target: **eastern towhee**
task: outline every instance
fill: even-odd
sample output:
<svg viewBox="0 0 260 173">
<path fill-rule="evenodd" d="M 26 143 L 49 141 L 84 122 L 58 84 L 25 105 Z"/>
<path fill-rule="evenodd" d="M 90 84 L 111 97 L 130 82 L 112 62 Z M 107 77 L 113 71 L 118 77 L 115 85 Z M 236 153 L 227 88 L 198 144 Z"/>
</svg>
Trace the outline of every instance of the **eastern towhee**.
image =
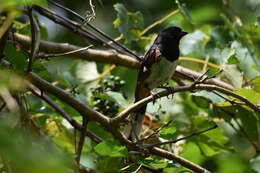
<svg viewBox="0 0 260 173">
<path fill-rule="evenodd" d="M 170 27 L 161 31 L 158 35 L 153 44 L 142 59 L 142 63 L 139 71 L 135 93 L 135 102 L 136 102 L 150 95 L 151 90 L 162 85 L 168 81 L 173 75 L 175 71 L 177 65 L 177 61 L 179 56 L 179 44 L 180 40 L 183 36 L 188 34 L 178 27 Z M 131 127 L 130 132 L 128 128 L 129 135 L 129 139 L 134 142 L 138 141 L 139 136 L 142 126 L 146 109 L 146 105 L 134 112 L 131 116 Z"/>
</svg>

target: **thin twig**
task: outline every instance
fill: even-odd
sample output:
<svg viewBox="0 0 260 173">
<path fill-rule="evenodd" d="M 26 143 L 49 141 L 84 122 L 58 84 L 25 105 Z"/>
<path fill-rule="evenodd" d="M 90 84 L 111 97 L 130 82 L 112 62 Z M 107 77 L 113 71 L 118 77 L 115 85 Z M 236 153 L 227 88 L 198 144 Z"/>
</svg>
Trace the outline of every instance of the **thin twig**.
<svg viewBox="0 0 260 173">
<path fill-rule="evenodd" d="M 112 43 L 120 48 L 125 52 L 122 53 L 126 53 L 133 56 L 138 60 L 141 61 L 141 58 L 136 54 L 135 53 L 124 46 L 117 42 L 112 38 L 108 35 L 93 25 L 89 23 L 86 23 L 86 25 L 101 35 L 105 38 L 112 42 Z M 82 21 L 83 21 L 86 19 L 77 13 L 66 7 L 62 6 L 62 5 L 57 3 L 52 0 L 49 0 L 47 1 L 60 8 L 61 8 L 66 11 L 70 13 L 76 17 L 77 17 Z M 107 45 L 111 45 L 108 43 L 104 44 Z M 121 52 L 123 51 L 118 51 Z"/>
<path fill-rule="evenodd" d="M 46 95 L 41 91 L 34 86 L 28 83 L 29 88 L 32 93 L 38 97 L 42 98 L 45 101 L 56 110 L 57 114 L 58 113 L 68 121 L 71 125 L 72 126 L 76 129 L 80 131 L 81 131 L 82 127 L 82 125 L 71 117 L 65 110 L 56 103 L 51 98 Z M 103 141 L 103 139 L 96 135 L 92 132 L 88 130 L 87 129 L 86 136 L 87 136 L 94 141 L 98 143 L 102 141 Z"/>
<path fill-rule="evenodd" d="M 178 92 L 191 91 L 201 90 L 214 91 L 218 91 L 225 94 L 229 95 L 242 101 L 249 107 L 255 111 L 256 112 L 260 112 L 260 108 L 252 103 L 247 99 L 246 98 L 235 93 L 231 91 L 224 88 L 213 85 L 203 84 L 190 84 L 192 85 L 174 87 L 171 89 L 162 91 L 156 94 L 157 95 L 156 99 L 167 96 L 174 93 Z M 154 99 L 155 99 L 153 95 L 151 95 L 147 97 L 141 100 L 140 100 L 127 108 L 128 109 L 123 110 L 119 115 L 115 117 L 110 120 L 114 123 L 117 123 L 123 121 L 129 114 L 138 109 L 144 105 L 150 102 L 154 101 Z"/>
<path fill-rule="evenodd" d="M 117 53 L 116 51 L 106 50 L 93 49 L 89 49 L 84 51 L 77 52 L 69 55 L 72 57 L 81 59 L 89 61 L 93 61 L 97 62 L 114 64 L 123 66 L 135 69 L 139 68 L 140 64 L 140 62 L 133 58 L 129 56 L 122 54 Z M 40 51 L 46 53 L 53 53 L 51 54 L 62 53 L 77 50 L 83 48 L 81 47 L 66 43 L 58 43 L 47 41 L 43 41 L 43 39 L 40 43 Z M 30 49 L 31 40 L 30 37 L 15 33 L 13 35 L 16 42 L 13 42 L 13 40 L 9 40 L 15 44 L 18 42 L 24 49 Z"/>
<path fill-rule="evenodd" d="M 151 29 L 157 25 L 161 24 L 162 23 L 169 18 L 174 15 L 178 13 L 180 11 L 178 9 L 176 10 L 171 11 L 171 12 L 161 19 L 153 23 L 144 29 L 141 33 L 141 35 L 143 35 L 149 31 Z"/>
<path fill-rule="evenodd" d="M 77 146 L 76 157 L 76 162 L 79 166 L 80 163 L 80 160 L 82 151 L 84 144 L 86 134 L 87 128 L 88 120 L 86 116 L 83 116 L 83 119 L 82 128 L 80 132 L 80 136 L 79 141 Z"/>
<path fill-rule="evenodd" d="M 32 8 L 30 7 L 27 8 L 28 12 L 28 15 L 30 20 L 32 40 L 31 38 L 31 46 L 30 55 L 27 71 L 28 72 L 32 71 L 33 61 L 34 63 L 35 57 L 39 49 L 40 39 L 41 35 L 40 34 L 40 28 L 37 21 L 34 17 L 33 15 Z"/>
<path fill-rule="evenodd" d="M 152 144 L 147 144 L 144 146 L 149 147 L 157 147 L 163 145 L 176 143 L 182 140 L 188 139 L 189 138 L 193 136 L 199 135 L 206 132 L 214 129 L 218 127 L 219 126 L 215 125 L 211 127 L 204 130 L 195 132 L 188 135 L 175 140 L 166 141 L 164 142 L 160 142 Z"/>
<path fill-rule="evenodd" d="M 92 0 L 89 0 L 89 4 L 91 9 L 91 12 L 87 11 L 85 16 L 85 20 L 83 21 L 83 25 L 85 25 L 85 24 L 90 22 L 92 20 L 96 18 L 95 9 L 94 11 L 95 6 L 93 5 Z"/>
<path fill-rule="evenodd" d="M 243 102 L 238 102 L 234 100 L 230 100 L 229 98 L 225 97 L 217 92 L 216 91 L 212 91 L 213 93 L 220 97 L 229 102 L 233 105 L 235 104 L 240 105 L 245 105 L 245 103 Z"/>
<path fill-rule="evenodd" d="M 48 59 L 49 57 L 53 57 L 64 56 L 72 54 L 83 51 L 87 50 L 92 47 L 94 46 L 92 45 L 88 45 L 90 46 L 85 47 L 70 51 L 63 53 L 49 54 L 39 54 L 38 57 L 40 57 L 44 59 Z"/>
<path fill-rule="evenodd" d="M 156 131 L 151 134 L 139 140 L 138 143 L 140 143 L 151 138 L 152 137 L 156 135 L 163 129 L 169 126 L 173 121 L 174 120 L 171 120 L 169 121 L 156 130 L 154 130 Z"/>
<path fill-rule="evenodd" d="M 228 121 L 228 124 L 239 134 L 247 139 L 255 149 L 258 153 L 260 151 L 260 147 L 252 140 L 243 128 L 237 120 L 235 114 L 229 111 L 224 109 L 221 107 L 217 107 L 217 110 L 219 110 L 223 112 L 231 117 L 230 121 Z M 239 129 L 236 128 L 234 124 L 234 123 L 231 122 L 232 118 L 233 119 L 235 123 L 236 123 L 239 128 Z"/>
<path fill-rule="evenodd" d="M 6 104 L 4 101 L 0 108 L 0 112 L 5 108 Z"/>
<path fill-rule="evenodd" d="M 152 147 L 147 149 L 151 152 L 150 153 L 161 157 L 164 158 L 171 160 L 172 160 L 179 163 L 183 166 L 197 173 L 209 173 L 211 172 L 206 169 L 185 159 L 170 152 L 157 147 Z"/>
<path fill-rule="evenodd" d="M 4 37 L 3 36 L 12 25 L 13 21 L 14 21 L 18 14 L 19 13 L 15 14 L 10 12 L 7 14 L 7 17 L 3 23 L 0 28 L 0 38 Z"/>
</svg>

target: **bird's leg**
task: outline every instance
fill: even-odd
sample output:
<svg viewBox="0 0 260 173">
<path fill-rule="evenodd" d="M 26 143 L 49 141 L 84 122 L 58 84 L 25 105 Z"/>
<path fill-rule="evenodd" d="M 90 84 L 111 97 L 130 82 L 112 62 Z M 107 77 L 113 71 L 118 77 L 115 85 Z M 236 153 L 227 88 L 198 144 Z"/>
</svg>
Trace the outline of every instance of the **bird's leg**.
<svg viewBox="0 0 260 173">
<path fill-rule="evenodd" d="M 153 104 L 155 104 L 156 99 L 158 99 L 160 97 L 159 94 L 155 93 L 151 91 L 150 94 L 151 96 L 152 94 L 153 100 Z"/>
<path fill-rule="evenodd" d="M 174 88 L 169 86 L 169 83 L 168 82 L 166 83 L 165 84 L 158 87 L 159 88 L 165 89 L 169 91 L 171 94 L 172 92 L 172 98 L 173 100 L 174 92 Z M 169 100 L 168 96 L 167 97 Z"/>
</svg>

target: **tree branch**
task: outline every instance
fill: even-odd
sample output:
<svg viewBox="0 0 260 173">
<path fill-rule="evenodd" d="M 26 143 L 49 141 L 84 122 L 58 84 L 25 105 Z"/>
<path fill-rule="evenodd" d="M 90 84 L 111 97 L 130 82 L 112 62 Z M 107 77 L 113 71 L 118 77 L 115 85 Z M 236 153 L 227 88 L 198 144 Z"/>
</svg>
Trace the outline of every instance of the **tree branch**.
<svg viewBox="0 0 260 173">
<path fill-rule="evenodd" d="M 133 68 L 137 69 L 140 65 L 139 61 L 138 61 L 133 58 L 129 56 L 117 53 L 114 51 L 109 51 L 93 49 L 89 48 L 89 49 L 83 51 L 71 53 L 70 56 L 73 57 L 90 61 L 94 61 L 103 63 L 107 63 L 119 65 L 124 66 L 129 68 Z M 81 49 L 83 47 L 80 47 L 66 43 L 58 43 L 46 41 L 41 41 L 40 44 L 40 51 L 46 53 L 64 53 Z M 26 36 L 19 34 L 15 33 L 14 36 L 14 40 L 16 41 L 26 49 L 30 49 L 30 38 Z"/>
<path fill-rule="evenodd" d="M 30 72 L 32 70 L 32 66 L 35 60 L 36 53 L 38 53 L 41 36 L 40 33 L 40 28 L 37 21 L 33 15 L 32 8 L 30 7 L 28 7 L 28 14 L 30 22 L 31 27 L 31 33 L 32 37 L 31 41 L 30 56 L 28 65 L 27 72 Z"/>
<path fill-rule="evenodd" d="M 82 116 L 86 116 L 89 120 L 97 121 L 98 122 L 105 128 L 110 132 L 112 133 L 114 137 L 118 140 L 130 150 L 139 151 L 143 151 L 143 147 L 140 146 L 135 144 L 128 140 L 112 122 L 111 119 L 98 112 L 92 110 L 87 106 L 82 103 L 71 96 L 70 95 L 70 94 L 59 88 L 42 79 L 34 73 L 31 72 L 27 74 L 27 77 L 32 83 L 43 91 L 45 91 L 55 96 L 79 112 Z M 149 148 L 150 155 L 151 154 L 152 154 L 163 157 L 168 159 L 173 160 L 179 163 L 185 167 L 192 170 L 201 173 L 209 172 L 207 170 L 187 160 L 167 151 L 160 149 L 161 148 L 151 147 L 153 148 Z M 4 65 L 8 66 L 8 63 L 2 61 Z"/>
<path fill-rule="evenodd" d="M 127 53 L 133 56 L 138 60 L 140 60 L 140 57 L 126 47 L 117 42 L 112 38 L 108 35 L 93 25 L 87 22 L 88 23 L 83 23 L 85 24 L 92 29 L 98 33 L 105 38 L 109 40 L 110 40 L 110 42 L 114 44 L 123 50 Z M 85 21 L 85 18 L 80 15 L 77 13 L 66 7 L 65 7 L 58 3 L 51 0 L 49 0 L 47 1 L 54 5 L 66 11 L 74 16 L 78 18 L 83 22 Z M 94 6 L 91 4 L 91 0 L 90 2 L 90 6 Z M 92 11 L 94 12 L 93 8 Z"/>
<path fill-rule="evenodd" d="M 179 138 L 175 140 L 166 141 L 164 142 L 160 142 L 152 144 L 148 144 L 147 147 L 157 147 L 163 145 L 176 143 L 182 140 L 188 139 L 189 138 L 193 136 L 199 135 L 206 132 L 214 129 L 218 127 L 219 126 L 215 125 L 207 129 L 195 132 L 183 137 Z"/>
<path fill-rule="evenodd" d="M 93 49 L 86 49 L 88 50 L 72 53 L 74 54 L 70 54 L 71 57 L 79 58 L 84 60 L 93 61 L 104 63 L 116 64 L 117 65 L 123 66 L 134 69 L 138 69 L 140 66 L 140 62 L 133 58 L 129 56 L 123 54 L 119 54 L 113 51 L 109 51 Z M 78 50 L 82 48 L 77 46 L 66 43 L 57 43 L 46 41 L 41 41 L 40 44 L 40 51 L 47 53 L 63 53 Z M 176 72 L 174 76 L 182 79 L 186 79 L 192 81 L 195 79 L 199 78 L 202 74 L 186 68 L 179 66 L 177 66 Z M 15 33 L 14 36 L 15 41 L 16 41 L 27 49 L 31 48 L 30 47 L 30 38 L 26 36 L 19 34 Z M 232 91 L 234 89 L 231 85 L 217 79 L 209 79 L 204 82 L 204 83 L 208 84 L 217 85 L 217 86 L 225 88 Z"/>
<path fill-rule="evenodd" d="M 201 167 L 200 166 L 189 161 L 170 152 L 157 147 L 151 147 L 153 148 L 149 148 L 150 153 L 154 154 L 155 155 L 175 161 L 179 163 L 183 166 L 192 170 L 198 173 L 209 173 L 211 172 Z"/>
<path fill-rule="evenodd" d="M 119 115 L 111 119 L 113 120 L 111 120 L 114 124 L 118 124 L 117 123 L 124 120 L 128 115 L 136 110 L 137 110 L 144 105 L 149 103 L 150 102 L 154 101 L 154 99 L 156 99 L 163 97 L 167 96 L 174 93 L 188 91 L 204 90 L 211 91 L 218 91 L 227 95 L 231 96 L 240 100 L 244 102 L 245 104 L 256 112 L 260 112 L 260 108 L 252 103 L 247 99 L 229 90 L 215 85 L 203 84 L 192 84 L 190 85 L 174 87 L 169 87 L 170 89 L 162 91 L 156 94 L 156 98 L 153 96 L 155 95 L 151 95 L 133 104 L 126 109 L 122 111 Z"/>
<path fill-rule="evenodd" d="M 37 88 L 31 84 L 29 82 L 27 85 L 32 93 L 38 97 L 42 99 L 55 109 L 56 112 L 58 113 L 69 122 L 71 126 L 72 126 L 76 129 L 80 131 L 81 131 L 82 127 L 83 128 L 81 124 L 75 120 L 61 107 L 54 101 L 49 97 Z M 92 132 L 88 130 L 86 132 L 86 136 L 87 136 L 94 141 L 98 143 L 104 140 L 98 136 L 97 136 Z"/>
</svg>

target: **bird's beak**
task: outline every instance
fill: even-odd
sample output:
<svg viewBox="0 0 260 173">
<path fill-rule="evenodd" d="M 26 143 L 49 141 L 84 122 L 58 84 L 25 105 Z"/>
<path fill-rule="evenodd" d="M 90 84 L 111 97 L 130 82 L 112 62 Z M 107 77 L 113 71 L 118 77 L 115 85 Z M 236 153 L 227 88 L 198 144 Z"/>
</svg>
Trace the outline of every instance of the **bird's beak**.
<svg viewBox="0 0 260 173">
<path fill-rule="evenodd" d="M 181 33 L 181 37 L 186 36 L 184 35 L 189 34 L 187 32 L 183 31 Z"/>
</svg>

